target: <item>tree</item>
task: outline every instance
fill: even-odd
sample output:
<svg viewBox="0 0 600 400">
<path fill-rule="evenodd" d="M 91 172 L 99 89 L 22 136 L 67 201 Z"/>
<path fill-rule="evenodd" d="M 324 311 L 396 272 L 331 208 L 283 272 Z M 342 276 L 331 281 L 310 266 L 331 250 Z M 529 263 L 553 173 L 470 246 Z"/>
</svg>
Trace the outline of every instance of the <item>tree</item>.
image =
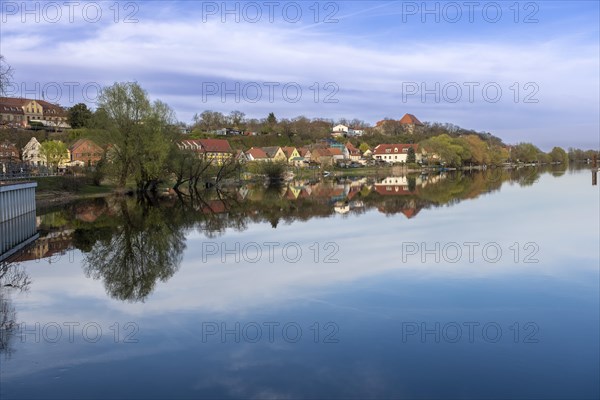
<svg viewBox="0 0 600 400">
<path fill-rule="evenodd" d="M 416 155 L 413 147 L 412 146 L 408 148 L 407 157 L 407 163 L 415 163 L 416 161 Z"/>
<path fill-rule="evenodd" d="M 541 150 L 532 144 L 530 143 L 520 143 L 513 147 L 512 154 L 512 158 L 522 162 L 529 163 L 536 162 L 540 159 Z"/>
<path fill-rule="evenodd" d="M 489 164 L 491 160 L 491 155 L 487 143 L 482 140 L 479 136 L 475 135 L 466 135 L 466 136 L 459 138 L 458 141 L 467 151 L 470 157 L 464 160 L 464 161 L 472 163 L 478 165 L 485 165 Z M 464 154 L 466 155 L 466 151 Z"/>
<path fill-rule="evenodd" d="M 86 104 L 82 103 L 78 103 L 69 109 L 68 114 L 68 120 L 71 127 L 75 129 L 79 128 L 90 127 L 91 122 L 93 114 L 88 108 Z"/>
<path fill-rule="evenodd" d="M 569 158 L 565 150 L 559 147 L 554 147 L 549 154 L 551 163 L 552 162 L 564 164 L 568 163 Z"/>
<path fill-rule="evenodd" d="M 369 145 L 367 143 L 363 142 L 362 142 L 359 147 L 359 150 L 363 153 L 370 149 Z"/>
<path fill-rule="evenodd" d="M 124 187 L 129 177 L 134 178 L 139 192 L 143 192 L 148 190 L 155 191 L 160 180 L 166 172 L 166 163 L 175 138 L 175 119 L 173 111 L 164 103 L 157 101 L 150 103 L 146 93 L 139 84 L 135 83 L 117 83 L 103 89 L 99 101 L 99 107 L 103 109 L 106 114 L 102 124 L 107 133 L 107 143 L 111 144 L 110 158 L 119 186 Z"/>
<path fill-rule="evenodd" d="M 229 122 L 231 123 L 232 127 L 239 129 L 241 125 L 244 121 L 245 115 L 246 114 L 240 111 L 235 110 L 230 112 L 229 117 Z"/>
<path fill-rule="evenodd" d="M 210 132 L 222 128 L 227 122 L 227 118 L 220 112 L 210 110 L 206 110 L 199 114 L 195 114 L 193 118 L 194 122 L 194 129 L 199 129 L 204 132 Z"/>
<path fill-rule="evenodd" d="M 67 147 L 63 142 L 54 140 L 52 141 L 46 141 L 41 144 L 41 152 L 46 161 L 48 165 L 56 169 L 57 169 L 61 162 L 69 159 L 68 151 Z"/>
<path fill-rule="evenodd" d="M 421 142 L 421 146 L 430 154 L 439 158 L 440 162 L 453 166 L 458 166 L 462 165 L 462 161 L 471 157 L 467 150 L 455 139 L 446 134 L 443 134 L 426 140 Z"/>
<path fill-rule="evenodd" d="M 277 118 L 276 118 L 274 113 L 272 112 L 270 112 L 268 116 L 266 121 L 269 125 L 273 126 L 273 125 L 277 124 Z"/>
<path fill-rule="evenodd" d="M 7 94 L 7 90 L 11 83 L 12 78 L 14 70 L 5 60 L 4 56 L 0 54 L 0 96 L 3 96 Z"/>
</svg>

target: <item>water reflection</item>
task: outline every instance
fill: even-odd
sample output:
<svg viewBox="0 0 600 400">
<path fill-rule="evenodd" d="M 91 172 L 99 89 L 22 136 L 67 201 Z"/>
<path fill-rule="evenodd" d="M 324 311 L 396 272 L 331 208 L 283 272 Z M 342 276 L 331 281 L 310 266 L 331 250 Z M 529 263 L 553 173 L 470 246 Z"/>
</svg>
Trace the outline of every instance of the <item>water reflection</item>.
<svg viewBox="0 0 600 400">
<path fill-rule="evenodd" d="M 183 226 L 172 212 L 172 208 L 152 206 L 145 202 L 133 205 L 123 199 L 112 207 L 118 221 L 110 231 L 104 230 L 98 235 L 97 231 L 91 231 L 93 237 L 79 236 L 87 244 L 94 243 L 86 254 L 83 267 L 87 276 L 103 280 L 108 294 L 113 298 L 130 301 L 143 301 L 152 291 L 157 280 L 166 281 L 176 272 L 179 267 L 185 247 L 185 238 Z"/>
<path fill-rule="evenodd" d="M 0 262 L 0 353 L 4 353 L 5 357 L 9 358 L 13 352 L 11 342 L 18 331 L 18 325 L 16 311 L 11 299 L 11 292 L 16 291 L 24 292 L 29 290 L 31 280 L 23 268 L 17 263 Z"/>
<path fill-rule="evenodd" d="M 53 262 L 70 255 L 75 248 L 84 254 L 83 268 L 87 276 L 103 281 L 108 294 L 115 299 L 134 302 L 143 301 L 151 294 L 158 280 L 166 281 L 173 276 L 180 266 L 186 245 L 186 235 L 191 231 L 197 231 L 209 239 L 223 235 L 227 229 L 244 232 L 251 223 L 267 222 L 273 228 L 296 221 L 306 221 L 313 218 L 328 218 L 339 213 L 347 217 L 375 210 L 388 216 L 402 214 L 410 220 L 426 209 L 456 204 L 501 189 L 503 182 L 523 186 L 533 185 L 542 173 L 565 174 L 565 169 L 550 168 L 543 171 L 534 167 L 510 170 L 498 169 L 468 173 L 450 172 L 416 175 L 404 175 L 380 177 L 357 177 L 332 180 L 300 180 L 276 187 L 253 184 L 222 190 L 214 190 L 192 195 L 174 194 L 156 199 L 140 199 L 124 197 L 79 201 L 57 210 L 50 210 L 39 217 L 37 222 L 40 238 L 32 245 L 10 260 L 17 262 L 44 259 Z"/>
<path fill-rule="evenodd" d="M 7 341 L 14 356 L 2 365 L 2 397 L 41 397 L 50 392 L 61 398 L 103 397 L 186 398 L 324 398 L 460 398 L 512 397 L 533 398 L 598 398 L 598 319 L 597 224 L 585 223 L 598 220 L 598 191 L 589 186 L 589 173 L 532 170 L 363 177 L 321 181 L 295 181 L 275 188 L 256 184 L 203 193 L 199 196 L 173 195 L 157 199 L 114 198 L 76 202 L 64 208 L 44 211 L 38 218 L 39 252 L 48 262 L 23 262 L 35 285 L 25 297 L 8 287 L 10 320 L 28 325 L 26 340 Z M 497 242 L 505 252 L 499 262 L 486 262 L 479 245 L 472 263 L 466 251 L 457 263 L 418 254 L 403 259 L 402 243 L 446 244 L 470 242 Z M 206 255 L 204 244 L 233 249 L 235 244 L 275 242 L 297 242 L 305 251 L 299 263 L 286 262 L 279 251 L 272 262 L 265 254 L 257 264 L 236 256 Z M 41 338 L 45 327 L 63 326 L 63 337 L 57 342 L 34 342 L 33 326 L 39 322 Z M 475 341 L 470 341 L 466 328 L 458 342 L 449 339 L 445 326 L 477 322 Z M 279 322 L 273 342 L 264 329 L 262 339 L 253 343 L 244 327 Z M 205 323 L 231 330 L 240 323 L 240 340 L 216 334 L 203 341 Z M 82 339 L 81 328 L 92 321 L 103 327 L 102 341 L 93 342 Z M 539 247 L 535 263 L 522 262 L 528 253 L 514 253 L 514 242 L 522 245 L 534 241 Z M 403 341 L 404 324 L 432 329 L 440 323 L 440 336 L 415 334 Z M 133 344 L 114 340 L 117 322 L 123 339 L 125 325 L 132 322 L 139 327 Z M 304 332 L 298 343 L 284 339 L 281 328 L 288 323 L 298 324 Z M 488 323 L 500 325 L 503 334 L 498 342 L 488 341 L 481 333 Z M 324 243 L 339 244 L 338 263 L 325 263 Z M 324 344 L 325 326 L 332 321 L 339 327 L 338 342 Z M 74 342 L 69 339 L 64 323 L 79 322 Z M 531 322 L 538 328 L 535 343 L 524 342 Z M 322 245 L 317 262 L 311 249 L 314 243 Z M 313 338 L 317 322 L 321 336 L 317 343 Z"/>
</svg>

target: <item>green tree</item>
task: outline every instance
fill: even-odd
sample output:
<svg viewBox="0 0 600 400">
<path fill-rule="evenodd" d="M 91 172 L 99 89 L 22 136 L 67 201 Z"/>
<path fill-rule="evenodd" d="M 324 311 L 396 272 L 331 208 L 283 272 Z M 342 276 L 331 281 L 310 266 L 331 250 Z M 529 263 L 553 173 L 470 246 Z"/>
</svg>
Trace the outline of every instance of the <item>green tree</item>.
<svg viewBox="0 0 600 400">
<path fill-rule="evenodd" d="M 67 146 L 62 141 L 51 140 L 53 141 L 46 141 L 41 144 L 41 153 L 46 160 L 47 164 L 55 169 L 57 169 L 60 163 L 64 160 L 68 160 L 69 158 Z"/>
<path fill-rule="evenodd" d="M 551 162 L 559 163 L 564 164 L 568 163 L 569 158 L 565 150 L 560 147 L 554 147 L 549 154 Z"/>
<path fill-rule="evenodd" d="M 106 131 L 107 135 L 106 140 L 111 146 L 109 159 L 112 164 L 113 172 L 117 179 L 119 186 L 124 187 L 128 178 L 134 178 L 137 185 L 138 191 L 156 190 L 157 185 L 167 170 L 166 165 L 169 153 L 174 144 L 175 134 L 175 119 L 173 111 L 164 103 L 157 101 L 151 104 L 146 93 L 139 84 L 135 83 L 117 83 L 103 89 L 100 97 L 99 106 L 103 111 L 104 116 L 99 122 Z"/>
<path fill-rule="evenodd" d="M 407 163 L 415 163 L 416 161 L 416 155 L 413 147 L 412 146 L 408 148 L 407 157 Z"/>
<path fill-rule="evenodd" d="M 370 149 L 369 145 L 366 143 L 364 142 L 360 144 L 359 149 L 362 153 L 363 153 Z"/>
<path fill-rule="evenodd" d="M 470 154 L 466 148 L 464 147 L 455 139 L 446 134 L 442 134 L 423 141 L 421 145 L 431 157 L 429 158 L 439 159 L 440 162 L 452 166 L 458 166 L 462 165 L 462 161 L 469 158 Z"/>
<path fill-rule="evenodd" d="M 492 157 L 488 148 L 488 144 L 484 141 L 477 135 L 466 135 L 455 140 L 459 143 L 467 150 L 462 152 L 464 157 L 463 161 L 466 162 L 478 165 L 486 165 L 490 163 Z"/>
<path fill-rule="evenodd" d="M 68 114 L 68 121 L 73 129 L 84 128 L 90 127 L 91 122 L 93 114 L 84 103 L 78 103 L 69 109 Z"/>
<path fill-rule="evenodd" d="M 520 143 L 513 147 L 511 156 L 513 160 L 517 160 L 521 162 L 530 163 L 539 161 L 540 157 L 542 153 L 540 149 L 530 143 Z"/>
</svg>

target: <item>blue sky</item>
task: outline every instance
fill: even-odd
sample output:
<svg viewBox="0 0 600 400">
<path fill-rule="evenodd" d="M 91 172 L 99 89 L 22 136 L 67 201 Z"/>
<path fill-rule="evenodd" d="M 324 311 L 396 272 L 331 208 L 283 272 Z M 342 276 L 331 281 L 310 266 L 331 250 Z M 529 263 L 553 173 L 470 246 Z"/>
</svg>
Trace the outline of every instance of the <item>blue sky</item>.
<svg viewBox="0 0 600 400">
<path fill-rule="evenodd" d="M 560 146 L 599 147 L 600 89 L 599 2 L 524 1 L 424 2 L 420 1 L 382 2 L 215 2 L 183 1 L 119 2 L 82 2 L 70 9 L 62 2 L 30 2 L 24 10 L 22 2 L 1 2 L 0 52 L 15 69 L 13 95 L 47 98 L 68 106 L 85 99 L 93 107 L 97 88 L 118 81 L 138 81 L 153 98 L 168 102 L 182 121 L 190 122 L 193 114 L 208 109 L 222 111 L 241 110 L 251 117 L 262 118 L 272 111 L 279 117 L 359 118 L 373 124 L 384 117 L 399 118 L 409 111 L 424 121 L 448 122 L 472 129 L 492 132 L 510 143 L 530 140 L 544 149 Z"/>
</svg>

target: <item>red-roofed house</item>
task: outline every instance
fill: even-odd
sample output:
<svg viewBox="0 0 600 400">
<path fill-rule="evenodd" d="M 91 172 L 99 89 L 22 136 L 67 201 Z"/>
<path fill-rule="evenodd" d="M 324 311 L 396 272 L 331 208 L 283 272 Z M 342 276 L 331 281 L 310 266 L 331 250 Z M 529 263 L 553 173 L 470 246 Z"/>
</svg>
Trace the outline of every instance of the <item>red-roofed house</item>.
<svg viewBox="0 0 600 400">
<path fill-rule="evenodd" d="M 22 98 L 0 97 L 0 123 L 15 126 L 25 126 L 29 125 L 30 121 L 39 121 L 50 126 L 68 128 L 67 121 L 68 116 L 66 110 L 58 105 L 41 100 L 34 100 Z"/>
<path fill-rule="evenodd" d="M 250 161 L 268 161 L 269 159 L 268 155 L 261 148 L 257 148 L 253 147 L 251 148 L 245 152 L 246 154 L 246 158 Z"/>
<path fill-rule="evenodd" d="M 331 165 L 333 162 L 333 156 L 330 148 L 316 148 L 311 151 L 311 160 L 317 163 L 324 165 Z"/>
<path fill-rule="evenodd" d="M 195 140 L 181 140 L 178 145 L 182 149 L 191 150 L 197 152 L 200 156 L 212 161 L 216 164 L 219 165 L 231 159 L 235 154 L 228 141 L 223 139 L 199 139 Z"/>
<path fill-rule="evenodd" d="M 412 114 L 407 113 L 401 118 L 399 122 L 402 127 L 409 133 L 414 133 L 415 129 L 418 127 L 423 127 L 424 125 L 417 117 Z"/>
<path fill-rule="evenodd" d="M 298 152 L 301 158 L 302 157 L 305 161 L 310 162 L 311 160 L 311 150 L 307 148 L 303 147 L 298 149 Z"/>
<path fill-rule="evenodd" d="M 69 149 L 71 157 L 71 162 L 77 161 L 87 166 L 95 165 L 99 161 L 101 160 L 104 150 L 94 142 L 88 139 L 78 139 Z"/>
<path fill-rule="evenodd" d="M 356 161 L 360 160 L 361 156 L 361 154 L 360 150 L 355 147 L 351 142 L 347 142 L 345 146 L 347 148 L 348 152 L 349 159 L 352 161 Z"/>
<path fill-rule="evenodd" d="M 408 149 L 412 147 L 414 149 L 415 153 L 416 162 L 421 162 L 422 158 L 422 155 L 417 144 L 380 144 L 373 149 L 373 153 L 372 155 L 374 159 L 382 160 L 388 163 L 407 163 Z"/>
</svg>

